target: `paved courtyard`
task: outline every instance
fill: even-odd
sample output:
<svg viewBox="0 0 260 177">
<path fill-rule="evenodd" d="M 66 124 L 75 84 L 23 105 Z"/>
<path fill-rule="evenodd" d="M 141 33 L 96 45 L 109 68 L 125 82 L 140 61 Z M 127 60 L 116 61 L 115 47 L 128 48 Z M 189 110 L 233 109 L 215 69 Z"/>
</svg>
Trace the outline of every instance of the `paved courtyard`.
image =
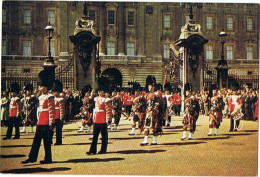
<svg viewBox="0 0 260 177">
<path fill-rule="evenodd" d="M 1 173 L 28 174 L 45 174 L 50 175 L 54 174 L 71 175 L 135 175 L 150 176 L 154 175 L 159 176 L 256 176 L 258 173 L 258 122 L 248 121 L 242 121 L 242 129 L 237 132 L 229 132 L 229 119 L 224 119 L 219 131 L 219 136 L 207 136 L 208 130 L 208 117 L 204 116 L 200 116 L 197 125 L 197 130 L 192 140 L 187 140 L 181 141 L 182 131 L 181 117 L 174 117 L 174 127 L 163 127 L 164 134 L 158 138 L 158 145 L 139 146 L 143 139 L 143 135 L 128 136 L 128 133 L 131 129 L 131 121 L 122 119 L 117 130 L 109 130 L 109 135 L 108 154 L 85 155 L 89 149 L 91 142 L 89 138 L 91 134 L 86 132 L 82 133 L 77 132 L 81 120 L 75 120 L 63 126 L 63 146 L 52 146 L 53 163 L 43 165 L 38 162 L 44 158 L 44 149 L 43 144 L 40 148 L 38 159 L 36 163 L 24 164 L 20 163 L 27 158 L 33 141 L 34 134 L 22 134 L 21 139 L 15 140 L 1 140 L 1 162 L 0 169 Z M 1 139 L 5 136 L 6 128 L 1 127 Z M 152 135 L 148 140 L 152 143 Z M 97 148 L 100 149 L 100 140 Z"/>
</svg>

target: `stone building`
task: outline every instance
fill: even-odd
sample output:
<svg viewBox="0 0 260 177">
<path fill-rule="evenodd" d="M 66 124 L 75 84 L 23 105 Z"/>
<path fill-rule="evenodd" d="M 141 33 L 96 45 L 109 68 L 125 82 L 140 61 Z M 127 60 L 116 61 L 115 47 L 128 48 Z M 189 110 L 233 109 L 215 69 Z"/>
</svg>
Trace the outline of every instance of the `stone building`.
<svg viewBox="0 0 260 177">
<path fill-rule="evenodd" d="M 172 59 L 170 50 L 178 51 L 178 46 L 171 47 L 179 38 L 182 28 L 189 19 L 189 12 L 186 8 L 182 8 L 183 4 L 166 2 L 93 2 L 87 1 L 87 13 L 94 21 L 93 28 L 101 39 L 99 43 L 99 56 L 101 63 L 101 74 L 114 81 L 118 85 L 127 86 L 128 82 L 137 81 L 144 87 L 147 75 L 154 75 L 158 83 L 163 83 L 165 75 L 165 66 L 168 66 L 168 82 L 170 78 L 171 68 L 170 63 Z M 28 82 L 32 82 L 36 85 L 36 77 L 38 72 L 43 69 L 42 65 L 48 53 L 48 42 L 44 28 L 49 24 L 53 26 L 54 32 L 51 42 L 51 51 L 56 63 L 56 78 L 60 78 L 66 87 L 81 89 L 74 84 L 73 80 L 79 72 L 73 61 L 73 46 L 68 36 L 72 35 L 75 28 L 75 22 L 83 16 L 84 1 L 3 1 L 2 10 L 2 89 L 6 88 L 12 81 L 18 81 L 22 86 Z M 224 47 L 225 51 L 225 58 L 228 62 L 229 70 L 229 76 L 238 80 L 242 84 L 247 84 L 251 87 L 258 88 L 259 66 L 259 4 L 217 3 L 204 3 L 202 8 L 193 8 L 194 21 L 201 25 L 201 30 L 204 37 L 208 42 L 204 47 L 205 71 L 205 84 L 209 85 L 216 80 L 215 68 L 221 55 L 221 45 L 218 34 L 224 29 L 228 36 Z M 178 76 L 170 82 L 179 82 Z"/>
</svg>

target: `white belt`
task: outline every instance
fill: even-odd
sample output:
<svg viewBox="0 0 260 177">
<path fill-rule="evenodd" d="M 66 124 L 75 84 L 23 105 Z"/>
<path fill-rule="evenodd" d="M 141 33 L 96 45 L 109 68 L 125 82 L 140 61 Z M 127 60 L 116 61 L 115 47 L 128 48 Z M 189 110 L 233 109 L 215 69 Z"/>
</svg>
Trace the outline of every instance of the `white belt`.
<svg viewBox="0 0 260 177">
<path fill-rule="evenodd" d="M 17 108 L 17 106 L 10 106 L 10 108 Z"/>
<path fill-rule="evenodd" d="M 55 109 L 60 109 L 60 107 L 55 107 Z"/>
<path fill-rule="evenodd" d="M 97 109 L 93 110 L 96 112 L 105 112 L 105 110 Z"/>
<path fill-rule="evenodd" d="M 38 112 L 45 112 L 50 110 L 47 108 L 45 109 L 39 109 Z"/>
</svg>

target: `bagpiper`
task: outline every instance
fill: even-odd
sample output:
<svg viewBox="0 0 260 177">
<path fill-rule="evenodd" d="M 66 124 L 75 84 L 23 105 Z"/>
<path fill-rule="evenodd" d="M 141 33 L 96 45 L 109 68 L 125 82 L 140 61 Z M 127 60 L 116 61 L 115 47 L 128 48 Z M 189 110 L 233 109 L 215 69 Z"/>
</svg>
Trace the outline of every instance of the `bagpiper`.
<svg viewBox="0 0 260 177">
<path fill-rule="evenodd" d="M 239 84 L 236 82 L 234 82 L 231 87 L 233 92 L 231 96 L 229 98 L 229 107 L 230 125 L 230 132 L 233 131 L 237 131 L 240 124 L 240 120 L 243 119 L 244 115 L 242 112 L 243 101 L 241 95 L 240 96 L 238 92 L 239 88 Z"/>
<path fill-rule="evenodd" d="M 116 130 L 121 118 L 122 108 L 123 102 L 122 98 L 120 94 L 120 89 L 117 87 L 115 87 L 112 91 L 111 96 L 112 102 L 112 106 L 113 108 L 112 113 L 114 121 L 114 126 L 111 127 L 111 129 Z"/>
<path fill-rule="evenodd" d="M 21 120 L 21 113 L 22 115 L 21 108 L 21 101 L 19 97 L 18 97 L 20 90 L 20 86 L 17 84 L 19 83 L 12 83 L 11 85 L 10 94 L 11 96 L 9 108 L 9 112 L 8 127 L 6 135 L 7 136 L 2 139 L 4 140 L 11 139 L 12 135 L 13 127 L 15 127 L 15 136 L 12 138 L 14 139 L 18 139 L 20 138 L 19 125 L 19 124 Z"/>
<path fill-rule="evenodd" d="M 172 87 L 168 81 L 164 86 L 165 95 L 164 96 L 166 100 L 166 105 L 167 103 L 165 117 L 166 122 L 166 126 L 170 126 L 171 122 L 171 107 L 173 106 L 171 101 L 173 96 L 171 95 Z"/>
<path fill-rule="evenodd" d="M 26 133 L 26 126 L 30 126 L 30 131 L 29 129 L 28 133 L 33 133 L 33 126 L 36 124 L 37 120 L 37 114 L 36 116 L 37 108 L 37 100 L 35 96 L 36 95 L 32 95 L 33 87 L 33 85 L 31 84 L 27 84 L 25 87 L 25 98 L 24 96 L 22 103 L 23 101 L 23 113 L 24 117 L 23 124 L 23 129 L 19 132 L 22 133 Z"/>
<path fill-rule="evenodd" d="M 55 107 L 55 120 L 54 118 L 52 122 L 52 126 L 53 130 L 51 132 L 51 142 L 52 144 L 52 139 L 54 134 L 54 130 L 56 130 L 56 143 L 53 145 L 62 145 L 62 133 L 63 121 L 65 117 L 65 101 L 63 97 L 61 97 L 61 93 L 63 92 L 63 85 L 60 80 L 55 80 L 53 84 L 53 86 L 51 90 L 54 97 Z"/>
<path fill-rule="evenodd" d="M 210 136 L 212 135 L 212 131 L 215 127 L 215 131 L 214 135 L 218 135 L 218 130 L 222 121 L 223 116 L 222 112 L 224 108 L 225 104 L 221 95 L 218 95 L 218 85 L 216 84 L 214 84 L 211 86 L 210 93 L 211 91 L 210 95 L 212 95 L 211 100 L 211 107 L 209 113 L 209 131 L 208 136 Z"/>
<path fill-rule="evenodd" d="M 199 116 L 200 106 L 197 98 L 191 94 L 192 92 L 192 86 L 190 83 L 186 83 L 184 88 L 184 92 L 186 97 L 184 104 L 184 115 L 182 123 L 183 123 L 183 135 L 181 139 L 182 140 L 186 139 L 187 138 L 186 134 L 189 126 L 189 135 L 188 139 L 191 140 L 192 138 L 192 133 L 193 135 L 196 129 L 196 122 Z"/>
<path fill-rule="evenodd" d="M 80 110 L 80 113 L 75 117 L 81 117 L 82 119 L 82 124 L 79 129 L 78 132 L 83 132 L 84 130 L 84 128 L 87 124 L 87 128 L 86 132 L 90 132 L 91 127 L 93 123 L 93 118 L 94 100 L 94 93 L 90 85 L 86 85 L 88 86 L 85 86 L 85 95 L 83 101 L 83 105 Z"/>
<path fill-rule="evenodd" d="M 95 108 L 93 112 L 93 137 L 90 149 L 86 154 L 90 155 L 91 154 L 96 154 L 97 148 L 97 143 L 100 132 L 101 132 L 102 137 L 102 141 L 101 150 L 97 153 L 102 154 L 103 154 L 107 152 L 108 137 L 107 125 L 109 121 L 110 123 L 112 119 L 112 100 L 109 98 L 105 96 L 105 94 L 108 90 L 109 84 L 107 78 L 103 77 L 102 77 L 98 79 L 98 96 L 94 98 L 95 104 Z"/>
<path fill-rule="evenodd" d="M 38 116 L 38 120 L 35 134 L 32 146 L 30 151 L 29 156 L 25 161 L 22 161 L 22 164 L 32 163 L 37 161 L 38 154 L 42 139 L 43 139 L 44 146 L 45 152 L 45 156 L 44 160 L 40 161 L 41 164 L 45 164 L 52 163 L 51 143 L 50 139 L 51 131 L 52 127 L 51 127 L 53 120 L 55 117 L 55 106 L 54 97 L 49 91 L 52 87 L 53 83 L 49 73 L 45 70 L 44 70 L 39 73 L 38 77 L 39 81 L 40 96 L 38 98 L 39 105 L 37 111 Z"/>
<path fill-rule="evenodd" d="M 146 98 L 147 102 L 146 117 L 145 122 L 144 141 L 139 145 L 148 145 L 148 137 L 150 128 L 152 128 L 153 134 L 153 140 L 151 144 L 152 145 L 157 145 L 157 137 L 162 134 L 163 113 L 163 105 L 165 105 L 163 102 L 162 92 L 160 91 L 159 87 L 160 86 L 156 84 L 156 80 L 154 76 L 148 76 L 147 80 L 147 84 L 146 84 L 148 89 L 148 93 Z"/>
</svg>

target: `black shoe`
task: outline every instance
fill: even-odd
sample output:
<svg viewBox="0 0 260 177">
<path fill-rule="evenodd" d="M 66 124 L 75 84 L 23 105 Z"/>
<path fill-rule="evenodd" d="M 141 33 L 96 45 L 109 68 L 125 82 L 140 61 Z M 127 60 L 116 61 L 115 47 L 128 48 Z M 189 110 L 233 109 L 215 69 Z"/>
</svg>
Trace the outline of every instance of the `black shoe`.
<svg viewBox="0 0 260 177">
<path fill-rule="evenodd" d="M 3 140 L 11 139 L 12 138 L 6 137 L 4 137 Z"/>
<path fill-rule="evenodd" d="M 139 145 L 143 146 L 148 145 L 148 143 L 142 143 Z"/>
<path fill-rule="evenodd" d="M 11 139 L 20 139 L 20 137 L 14 137 Z"/>
<path fill-rule="evenodd" d="M 149 145 L 157 145 L 157 143 L 152 143 Z"/>
<path fill-rule="evenodd" d="M 22 164 L 33 163 L 37 161 L 35 160 L 33 160 L 29 158 L 27 159 L 26 160 L 21 162 Z"/>
<path fill-rule="evenodd" d="M 105 151 L 99 151 L 98 154 L 105 154 L 107 152 Z"/>
<path fill-rule="evenodd" d="M 56 143 L 53 145 L 62 145 L 62 143 Z"/>
<path fill-rule="evenodd" d="M 40 164 L 47 164 L 52 163 L 52 160 L 44 160 L 40 161 Z"/>
<path fill-rule="evenodd" d="M 93 155 L 97 153 L 95 152 L 88 151 L 88 152 L 85 153 L 89 155 L 93 154 Z"/>
</svg>

